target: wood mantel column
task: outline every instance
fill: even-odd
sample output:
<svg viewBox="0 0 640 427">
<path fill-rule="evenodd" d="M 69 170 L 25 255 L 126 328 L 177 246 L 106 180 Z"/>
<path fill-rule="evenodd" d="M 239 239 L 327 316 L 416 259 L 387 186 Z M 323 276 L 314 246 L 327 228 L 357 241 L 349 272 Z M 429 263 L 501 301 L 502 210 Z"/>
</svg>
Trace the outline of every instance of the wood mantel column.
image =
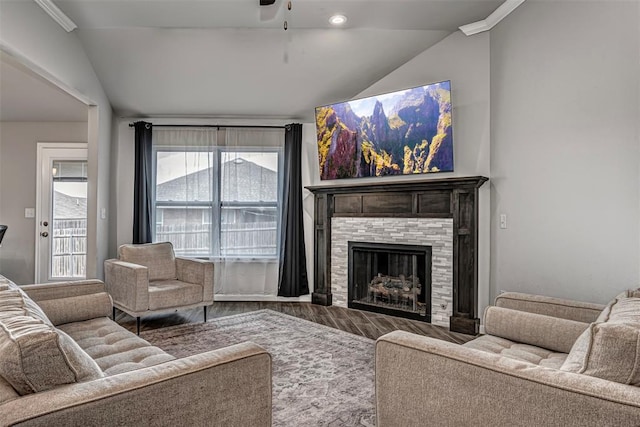
<svg viewBox="0 0 640 427">
<path fill-rule="evenodd" d="M 305 187 L 315 195 L 314 230 L 314 263 L 315 279 L 312 300 L 313 304 L 332 305 L 331 280 L 331 218 L 336 217 L 393 217 L 416 218 L 453 218 L 453 310 L 450 319 L 450 330 L 470 334 L 477 334 L 479 328 L 478 303 L 478 189 L 489 179 L 481 176 L 403 181 L 381 181 L 333 186 L 317 186 Z"/>
<path fill-rule="evenodd" d="M 330 284 L 331 280 L 330 274 L 331 272 L 331 218 L 333 214 L 333 195 L 326 193 L 316 193 L 314 207 L 314 291 L 312 294 L 312 303 L 325 306 L 332 306 L 332 297 Z"/>
<path fill-rule="evenodd" d="M 450 330 L 474 335 L 478 334 L 480 321 L 477 314 L 478 290 L 478 206 L 477 202 L 478 196 L 478 188 L 471 189 L 454 189 L 452 194 L 453 210 L 453 226 L 454 230 L 453 241 L 454 254 L 453 261 L 453 314 L 450 318 Z"/>
</svg>

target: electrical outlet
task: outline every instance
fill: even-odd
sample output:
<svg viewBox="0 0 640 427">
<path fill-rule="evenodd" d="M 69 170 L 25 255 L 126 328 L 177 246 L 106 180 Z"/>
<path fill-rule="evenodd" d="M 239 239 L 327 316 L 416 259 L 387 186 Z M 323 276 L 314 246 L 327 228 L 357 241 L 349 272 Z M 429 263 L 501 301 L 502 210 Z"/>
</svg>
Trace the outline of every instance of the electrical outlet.
<svg viewBox="0 0 640 427">
<path fill-rule="evenodd" d="M 507 229 L 507 215 L 505 214 L 500 214 L 500 228 L 503 229 Z"/>
<path fill-rule="evenodd" d="M 35 218 L 35 208 L 25 208 L 25 218 Z"/>
</svg>

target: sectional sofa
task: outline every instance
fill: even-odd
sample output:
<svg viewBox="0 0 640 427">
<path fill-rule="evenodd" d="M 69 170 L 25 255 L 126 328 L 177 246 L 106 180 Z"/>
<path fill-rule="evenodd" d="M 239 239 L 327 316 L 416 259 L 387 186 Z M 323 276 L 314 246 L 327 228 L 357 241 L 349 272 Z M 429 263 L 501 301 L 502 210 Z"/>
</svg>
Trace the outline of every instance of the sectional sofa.
<svg viewBox="0 0 640 427">
<path fill-rule="evenodd" d="M 110 319 L 112 302 L 101 281 L 94 280 L 19 287 L 0 276 L 0 426 L 104 426 L 108 425 L 203 426 L 269 426 L 271 422 L 271 357 L 264 349 L 253 343 L 245 343 L 184 358 L 177 359 L 123 328 Z"/>
<path fill-rule="evenodd" d="M 519 293 L 505 293 L 497 297 L 495 305 L 486 309 L 484 321 L 485 334 L 463 345 L 456 344 L 398 331 L 379 337 L 376 346 L 376 393 L 377 425 L 406 427 L 424 425 L 455 426 L 640 426 L 640 291 L 628 291 L 617 296 L 606 306 L 602 305 Z"/>
</svg>

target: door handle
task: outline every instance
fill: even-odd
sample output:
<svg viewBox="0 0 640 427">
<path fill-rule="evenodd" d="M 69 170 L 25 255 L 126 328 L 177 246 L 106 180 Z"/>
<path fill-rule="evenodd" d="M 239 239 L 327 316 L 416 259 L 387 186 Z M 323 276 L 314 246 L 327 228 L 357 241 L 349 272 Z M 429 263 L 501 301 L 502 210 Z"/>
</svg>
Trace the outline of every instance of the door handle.
<svg viewBox="0 0 640 427">
<path fill-rule="evenodd" d="M 48 225 L 48 222 L 46 221 L 45 221 L 41 224 L 45 227 L 49 226 Z"/>
<path fill-rule="evenodd" d="M 39 234 L 43 237 L 48 237 L 49 233 L 48 235 L 48 232 L 44 231 L 45 232 L 42 232 Z"/>
</svg>

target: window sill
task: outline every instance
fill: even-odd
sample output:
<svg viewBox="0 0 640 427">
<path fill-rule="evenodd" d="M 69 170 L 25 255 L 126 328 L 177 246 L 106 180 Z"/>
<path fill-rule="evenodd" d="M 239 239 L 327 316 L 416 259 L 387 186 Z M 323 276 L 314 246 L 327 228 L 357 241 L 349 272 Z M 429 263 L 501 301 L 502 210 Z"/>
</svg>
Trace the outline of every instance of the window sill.
<svg viewBox="0 0 640 427">
<path fill-rule="evenodd" d="M 230 262 L 247 263 L 278 263 L 279 259 L 275 257 L 198 257 L 198 259 L 203 259 L 211 261 L 218 263 Z"/>
</svg>

